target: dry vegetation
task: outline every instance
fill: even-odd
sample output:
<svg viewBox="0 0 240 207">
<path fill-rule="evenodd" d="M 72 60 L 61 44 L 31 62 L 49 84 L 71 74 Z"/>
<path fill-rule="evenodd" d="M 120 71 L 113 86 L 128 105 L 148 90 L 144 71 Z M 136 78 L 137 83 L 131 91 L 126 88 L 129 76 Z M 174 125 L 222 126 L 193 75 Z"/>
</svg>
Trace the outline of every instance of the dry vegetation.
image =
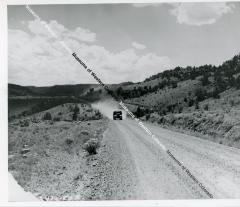
<svg viewBox="0 0 240 207">
<path fill-rule="evenodd" d="M 45 200 L 78 200 L 91 199 L 88 191 L 90 178 L 88 172 L 92 166 L 89 166 L 89 157 L 94 160 L 94 157 L 98 152 L 101 142 L 103 133 L 107 127 L 108 120 L 102 116 L 99 111 L 92 109 L 90 105 L 82 104 L 64 104 L 42 112 L 17 120 L 15 120 L 9 123 L 9 170 L 17 181 L 25 190 L 33 193 L 39 198 Z"/>
<path fill-rule="evenodd" d="M 220 99 L 212 99 L 214 98 L 207 99 L 199 103 L 196 109 L 196 105 L 189 107 L 183 108 L 181 112 L 170 113 L 165 115 L 160 114 L 156 112 L 151 113 L 142 117 L 142 119 L 172 128 L 196 135 L 203 138 L 209 139 L 212 141 L 234 147 L 240 148 L 240 90 L 230 89 L 220 94 Z"/>
<path fill-rule="evenodd" d="M 115 90 L 115 93 L 122 98 L 129 107 L 134 112 L 136 116 L 144 120 L 154 122 L 172 128 L 176 128 L 188 133 L 192 133 L 211 140 L 218 143 L 240 148 L 240 71 L 240 55 L 236 55 L 230 60 L 225 62 L 219 66 L 206 65 L 197 67 L 188 67 L 184 68 L 178 67 L 172 70 L 157 74 L 147 79 L 143 82 L 120 87 Z"/>
</svg>

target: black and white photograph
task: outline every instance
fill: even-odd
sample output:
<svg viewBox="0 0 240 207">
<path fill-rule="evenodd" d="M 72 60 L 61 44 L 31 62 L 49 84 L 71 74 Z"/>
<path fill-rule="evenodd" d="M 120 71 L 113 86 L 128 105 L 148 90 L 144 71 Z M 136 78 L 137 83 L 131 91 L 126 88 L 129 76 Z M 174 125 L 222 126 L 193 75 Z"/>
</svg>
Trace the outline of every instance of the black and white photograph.
<svg viewBox="0 0 240 207">
<path fill-rule="evenodd" d="M 56 4 L 52 0 L 47 4 L 30 4 L 7 4 L 7 58 L 8 142 L 8 202 L 120 201 L 151 200 L 191 200 L 240 199 L 240 2 L 193 2 L 89 3 L 66 3 Z"/>
</svg>

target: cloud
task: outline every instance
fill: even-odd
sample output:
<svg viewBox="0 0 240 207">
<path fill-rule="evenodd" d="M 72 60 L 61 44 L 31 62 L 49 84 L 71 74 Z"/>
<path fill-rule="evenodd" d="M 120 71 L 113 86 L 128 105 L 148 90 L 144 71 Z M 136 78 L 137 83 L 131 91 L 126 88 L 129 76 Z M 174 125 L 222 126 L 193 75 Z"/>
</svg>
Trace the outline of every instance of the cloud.
<svg viewBox="0 0 240 207">
<path fill-rule="evenodd" d="M 132 45 L 135 49 L 142 50 L 146 48 L 146 46 L 137 42 L 132 42 Z"/>
<path fill-rule="evenodd" d="M 46 33 L 46 28 L 42 26 L 38 20 L 32 20 L 34 21 L 29 21 L 28 24 L 28 28 L 31 32 L 32 33 L 38 35 L 42 35 L 48 37 L 52 37 L 47 31 Z M 49 26 L 57 35 L 58 36 L 62 35 L 63 33 L 68 32 L 66 28 L 62 25 L 57 23 L 57 21 L 53 20 L 51 21 L 50 21 L 48 25 L 49 25 Z"/>
<path fill-rule="evenodd" d="M 9 29 L 8 33 L 9 37 L 9 82 L 24 85 L 35 85 L 42 86 L 46 85 L 65 84 L 92 83 L 96 82 L 79 64 L 75 59 L 66 52 L 56 40 L 49 35 L 47 30 L 42 26 L 40 22 L 30 21 L 25 24 L 29 27 L 29 32 L 17 29 Z M 96 34 L 86 29 L 80 29 L 70 30 L 60 24 L 56 21 L 50 21 L 48 24 L 67 45 L 85 62 L 87 66 L 91 67 L 104 83 L 116 83 L 128 81 L 141 81 L 149 76 L 170 68 L 172 63 L 168 57 L 161 57 L 153 53 L 149 53 L 138 55 L 133 48 L 127 48 L 124 50 L 116 52 L 111 52 L 101 45 L 93 44 L 96 38 Z"/>
<path fill-rule="evenodd" d="M 174 5 L 174 9 L 170 10 L 170 13 L 176 17 L 179 24 L 184 24 L 196 26 L 206 25 L 213 24 L 225 14 L 226 14 L 232 11 L 235 5 L 222 2 L 213 3 L 207 2 L 205 3 L 179 3 L 178 5 Z"/>
<path fill-rule="evenodd" d="M 96 34 L 92 32 L 91 32 L 87 29 L 80 27 L 78 27 L 74 30 L 70 30 L 66 28 L 62 25 L 57 22 L 58 21 L 52 20 L 51 20 L 48 25 L 60 39 L 61 38 L 65 37 L 74 38 L 80 41 L 88 42 L 92 42 L 96 41 Z M 37 20 L 33 20 L 35 21 L 29 21 L 28 23 L 28 27 L 31 32 L 36 35 L 42 35 L 47 37 L 52 38 L 51 34 L 45 30 L 47 29 L 42 26 L 41 26 L 39 21 Z"/>
<path fill-rule="evenodd" d="M 87 29 L 82 28 L 78 27 L 75 31 L 69 34 L 69 37 L 75 38 L 81 41 L 92 42 L 96 41 L 96 34 L 92 32 L 91 32 Z"/>
</svg>

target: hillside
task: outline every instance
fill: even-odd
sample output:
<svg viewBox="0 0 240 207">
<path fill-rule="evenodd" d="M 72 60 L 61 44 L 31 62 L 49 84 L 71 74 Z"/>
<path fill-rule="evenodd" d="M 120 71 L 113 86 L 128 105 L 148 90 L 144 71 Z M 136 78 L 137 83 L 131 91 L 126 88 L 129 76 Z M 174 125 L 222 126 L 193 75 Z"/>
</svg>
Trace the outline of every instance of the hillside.
<svg viewBox="0 0 240 207">
<path fill-rule="evenodd" d="M 200 136 L 205 135 L 209 136 L 208 139 L 221 143 L 233 146 L 239 146 L 240 138 L 239 130 L 240 122 L 239 118 L 240 102 L 240 54 L 218 66 L 206 65 L 195 67 L 177 67 L 172 70 L 168 70 L 150 77 L 141 82 L 135 83 L 129 82 L 108 85 L 113 92 L 113 96 L 123 99 L 130 109 L 134 111 L 137 117 L 149 121 L 156 122 L 164 126 L 172 127 L 189 132 L 200 133 Z M 17 105 L 16 111 L 20 114 L 30 114 L 44 110 L 63 103 L 72 102 L 92 102 L 106 98 L 106 92 L 97 84 L 89 84 L 67 85 L 45 87 L 21 86 L 9 84 L 9 100 L 10 106 Z M 39 105 L 39 100 L 29 101 L 29 97 L 54 98 L 53 100 L 44 101 Z M 67 100 L 54 100 L 60 97 L 68 97 Z M 19 99 L 24 96 L 24 101 Z M 18 98 L 18 101 L 11 99 Z M 34 102 L 38 103 L 37 108 Z M 14 107 L 10 107 L 12 112 Z M 25 108 L 29 105 L 30 109 Z M 45 103 L 51 103 L 46 105 Z"/>
<path fill-rule="evenodd" d="M 240 59 L 240 55 L 236 55 L 232 59 L 225 62 L 219 66 L 206 65 L 198 67 L 189 67 L 184 68 L 178 67 L 172 70 L 165 71 L 148 78 L 144 82 L 119 87 L 115 90 L 115 94 L 123 99 L 135 113 L 139 117 L 144 120 L 158 123 L 158 124 L 179 130 L 193 133 L 216 142 L 232 146 L 240 147 Z"/>
<path fill-rule="evenodd" d="M 8 105 L 9 111 L 8 115 L 10 120 L 15 118 L 19 118 L 49 109 L 56 106 L 66 103 L 87 103 L 96 100 L 100 99 L 101 91 L 99 85 L 95 84 L 88 84 L 66 85 L 58 85 L 45 87 L 27 86 L 23 86 L 12 84 L 8 84 Z"/>
<path fill-rule="evenodd" d="M 193 102 L 195 103 L 211 97 L 218 98 L 220 93 L 230 88 L 240 88 L 240 55 L 236 55 L 230 60 L 225 62 L 221 65 L 217 67 L 210 65 L 206 65 L 198 67 L 191 67 L 189 66 L 185 68 L 177 67 L 172 70 L 168 70 L 150 77 L 146 79 L 143 82 L 119 87 L 116 90 L 116 94 L 126 100 L 139 102 L 140 103 L 150 104 L 153 106 L 158 106 L 168 101 L 167 105 L 172 104 L 184 104 L 182 99 L 187 98 L 188 100 L 184 102 Z M 177 93 L 179 97 L 175 97 Z"/>
<path fill-rule="evenodd" d="M 8 100 L 9 112 L 8 114 L 10 119 L 15 118 L 19 118 L 23 116 L 29 115 L 49 109 L 52 107 L 60 105 L 66 103 L 89 103 L 97 101 L 101 99 L 105 99 L 108 95 L 106 91 L 98 84 L 87 84 L 65 85 L 58 85 L 42 87 L 30 86 L 22 86 L 14 84 L 8 83 Z M 114 89 L 120 86 L 124 86 L 134 84 L 130 82 L 118 84 L 113 84 L 107 85 Z"/>
<path fill-rule="evenodd" d="M 79 96 L 81 95 L 91 88 L 93 88 L 98 85 L 96 84 L 87 84 L 67 85 L 57 85 L 46 87 L 26 86 L 22 86 L 14 84 L 9 84 L 8 87 L 8 93 L 10 97 L 15 96 Z"/>
</svg>

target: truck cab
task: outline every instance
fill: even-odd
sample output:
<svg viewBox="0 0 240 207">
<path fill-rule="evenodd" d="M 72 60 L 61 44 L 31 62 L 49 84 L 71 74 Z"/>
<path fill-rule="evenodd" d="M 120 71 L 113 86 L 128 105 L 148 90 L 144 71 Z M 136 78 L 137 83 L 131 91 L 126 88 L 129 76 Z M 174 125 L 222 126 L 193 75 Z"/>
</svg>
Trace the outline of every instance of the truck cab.
<svg viewBox="0 0 240 207">
<path fill-rule="evenodd" d="M 122 111 L 114 111 L 113 114 L 113 120 L 122 120 Z"/>
</svg>

